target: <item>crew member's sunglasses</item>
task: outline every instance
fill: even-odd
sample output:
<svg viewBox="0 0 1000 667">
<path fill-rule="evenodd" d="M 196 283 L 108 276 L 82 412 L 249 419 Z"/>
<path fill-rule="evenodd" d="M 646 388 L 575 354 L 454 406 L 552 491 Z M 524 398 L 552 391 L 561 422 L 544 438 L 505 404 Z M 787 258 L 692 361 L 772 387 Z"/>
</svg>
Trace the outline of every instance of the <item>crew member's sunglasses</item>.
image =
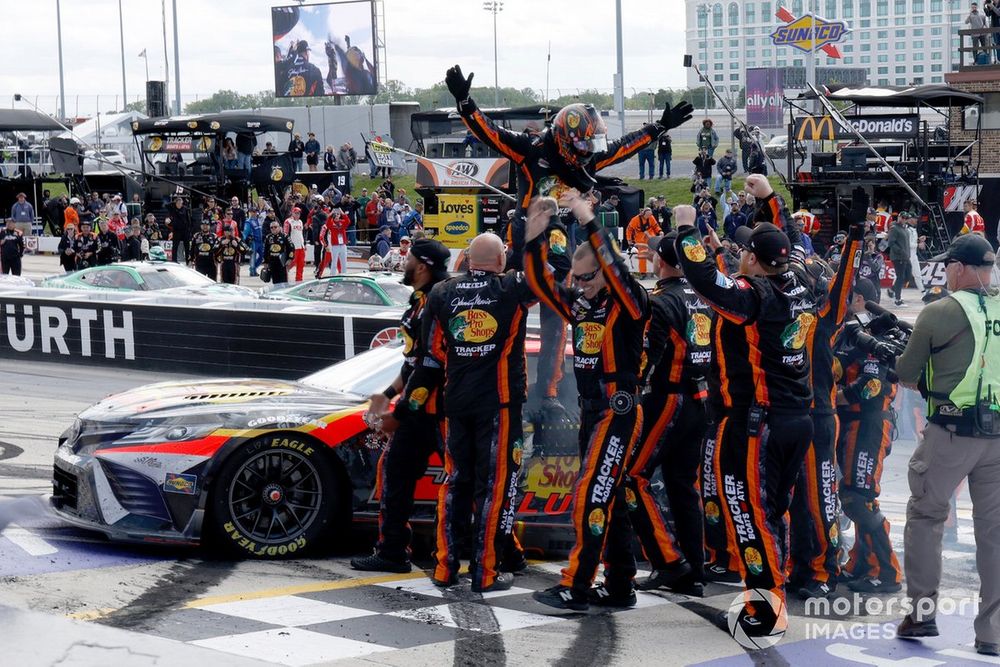
<svg viewBox="0 0 1000 667">
<path fill-rule="evenodd" d="M 583 274 L 573 274 L 574 280 L 581 282 L 588 282 L 594 279 L 600 271 L 600 267 L 591 272 Z"/>
</svg>

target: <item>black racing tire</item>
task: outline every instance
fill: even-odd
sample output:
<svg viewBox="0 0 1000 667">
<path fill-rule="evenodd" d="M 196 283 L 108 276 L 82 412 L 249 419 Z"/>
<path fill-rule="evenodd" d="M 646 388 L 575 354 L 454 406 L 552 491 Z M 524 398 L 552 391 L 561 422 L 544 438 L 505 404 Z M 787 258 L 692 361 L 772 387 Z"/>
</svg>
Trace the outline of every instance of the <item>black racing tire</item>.
<svg viewBox="0 0 1000 667">
<path fill-rule="evenodd" d="M 226 459 L 212 483 L 207 520 L 210 541 L 239 556 L 262 559 L 276 559 L 300 557 L 329 543 L 328 537 L 344 513 L 343 475 L 338 473 L 330 455 L 322 444 L 296 434 L 274 433 L 257 439 L 241 446 Z"/>
</svg>

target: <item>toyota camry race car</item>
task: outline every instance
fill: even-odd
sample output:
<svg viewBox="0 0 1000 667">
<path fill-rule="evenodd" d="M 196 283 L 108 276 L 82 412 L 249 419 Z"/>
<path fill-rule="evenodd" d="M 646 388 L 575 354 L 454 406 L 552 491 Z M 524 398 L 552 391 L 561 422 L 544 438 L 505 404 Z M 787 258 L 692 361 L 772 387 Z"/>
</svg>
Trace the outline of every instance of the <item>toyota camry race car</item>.
<svg viewBox="0 0 1000 667">
<path fill-rule="evenodd" d="M 368 396 L 387 387 L 403 363 L 401 344 L 381 346 L 296 381 L 219 379 L 159 383 L 112 395 L 85 410 L 60 438 L 54 464 L 52 505 L 57 513 L 71 524 L 100 531 L 115 540 L 183 544 L 216 543 L 249 557 L 287 557 L 343 538 L 351 520 L 374 521 L 377 517 L 376 464 L 385 441 L 367 427 L 364 419 Z M 555 417 L 526 405 L 526 435 L 518 519 L 522 537 L 531 529 L 564 525 L 579 464 L 575 388 L 561 398 L 572 409 Z M 435 456 L 417 490 L 415 523 L 433 522 L 437 490 L 444 477 L 442 462 Z M 564 549 L 573 539 L 556 531 L 540 530 L 543 541 L 532 544 L 539 550 Z M 529 339 L 529 378 L 533 378 L 538 341 Z M 562 386 L 573 386 L 571 372 Z"/>
</svg>

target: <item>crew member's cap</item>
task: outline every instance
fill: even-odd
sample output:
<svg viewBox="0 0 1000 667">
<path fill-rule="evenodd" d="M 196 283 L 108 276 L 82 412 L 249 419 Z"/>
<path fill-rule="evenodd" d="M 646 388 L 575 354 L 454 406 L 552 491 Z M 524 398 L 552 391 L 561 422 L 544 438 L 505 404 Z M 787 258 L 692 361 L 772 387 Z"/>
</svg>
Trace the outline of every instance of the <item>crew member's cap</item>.
<svg viewBox="0 0 1000 667">
<path fill-rule="evenodd" d="M 989 242 L 984 238 L 976 234 L 965 234 L 955 239 L 945 252 L 934 257 L 929 261 L 946 263 L 957 262 L 970 266 L 992 266 L 996 260 L 996 256 Z"/>
<path fill-rule="evenodd" d="M 79 198 L 75 197 L 72 197 L 68 202 L 72 205 L 77 205 L 81 203 Z"/>
<path fill-rule="evenodd" d="M 873 282 L 866 278 L 860 278 L 859 276 L 852 290 L 852 294 L 859 294 L 863 297 L 865 301 L 878 301 L 878 291 Z"/>
<path fill-rule="evenodd" d="M 450 258 L 450 251 L 441 242 L 431 239 L 421 238 L 413 242 L 409 252 L 419 261 L 429 267 L 436 279 L 443 279 L 448 277 L 448 271 L 447 269 Z"/>
<path fill-rule="evenodd" d="M 755 254 L 760 263 L 775 267 L 781 266 L 787 263 L 791 248 L 788 237 L 781 229 L 770 223 L 762 222 L 752 229 L 745 226 L 738 227 L 733 236 L 733 240 L 742 247 L 746 248 Z"/>
<path fill-rule="evenodd" d="M 661 260 L 670 266 L 676 268 L 680 268 L 680 262 L 676 253 L 675 246 L 675 242 L 677 235 L 676 231 L 671 231 L 659 238 L 659 242 L 654 247 Z"/>
</svg>

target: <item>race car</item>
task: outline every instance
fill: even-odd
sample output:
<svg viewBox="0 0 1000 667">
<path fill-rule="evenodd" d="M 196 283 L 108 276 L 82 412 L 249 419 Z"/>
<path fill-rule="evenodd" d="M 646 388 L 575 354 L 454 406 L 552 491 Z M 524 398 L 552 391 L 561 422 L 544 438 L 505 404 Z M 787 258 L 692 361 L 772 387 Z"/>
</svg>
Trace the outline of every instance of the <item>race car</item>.
<svg viewBox="0 0 1000 667">
<path fill-rule="evenodd" d="M 413 289 L 400 283 L 401 274 L 386 272 L 363 272 L 355 274 L 346 274 L 307 281 L 299 284 L 276 288 L 262 293 L 262 298 L 301 301 L 315 301 L 397 307 L 407 305 Z"/>
<path fill-rule="evenodd" d="M 60 438 L 54 464 L 52 506 L 60 517 L 77 526 L 98 530 L 114 540 L 182 544 L 215 543 L 243 556 L 259 558 L 291 557 L 345 538 L 351 519 L 371 522 L 377 519 L 376 464 L 385 441 L 364 423 L 368 396 L 387 387 L 402 364 L 402 346 L 397 343 L 375 348 L 296 381 L 242 379 L 196 380 L 153 384 L 108 397 L 82 412 Z M 522 537 L 537 531 L 541 541 L 530 545 L 541 551 L 565 548 L 573 539 L 547 528 L 565 526 L 572 486 L 579 468 L 575 388 L 571 378 L 561 399 L 569 409 L 555 417 L 528 404 L 518 528 Z M 415 523 L 432 523 L 437 490 L 443 479 L 443 464 L 436 456 L 418 487 Z M 529 378 L 533 378 L 538 339 L 531 339 L 528 346 Z"/>
<path fill-rule="evenodd" d="M 38 287 L 122 292 L 135 291 L 154 291 L 174 289 L 174 294 L 183 294 L 186 287 L 195 293 L 199 290 L 208 290 L 222 294 L 243 294 L 238 290 L 233 290 L 234 286 L 216 282 L 192 269 L 173 262 L 159 261 L 131 261 L 91 267 L 64 274 L 46 278 L 39 283 Z"/>
</svg>

